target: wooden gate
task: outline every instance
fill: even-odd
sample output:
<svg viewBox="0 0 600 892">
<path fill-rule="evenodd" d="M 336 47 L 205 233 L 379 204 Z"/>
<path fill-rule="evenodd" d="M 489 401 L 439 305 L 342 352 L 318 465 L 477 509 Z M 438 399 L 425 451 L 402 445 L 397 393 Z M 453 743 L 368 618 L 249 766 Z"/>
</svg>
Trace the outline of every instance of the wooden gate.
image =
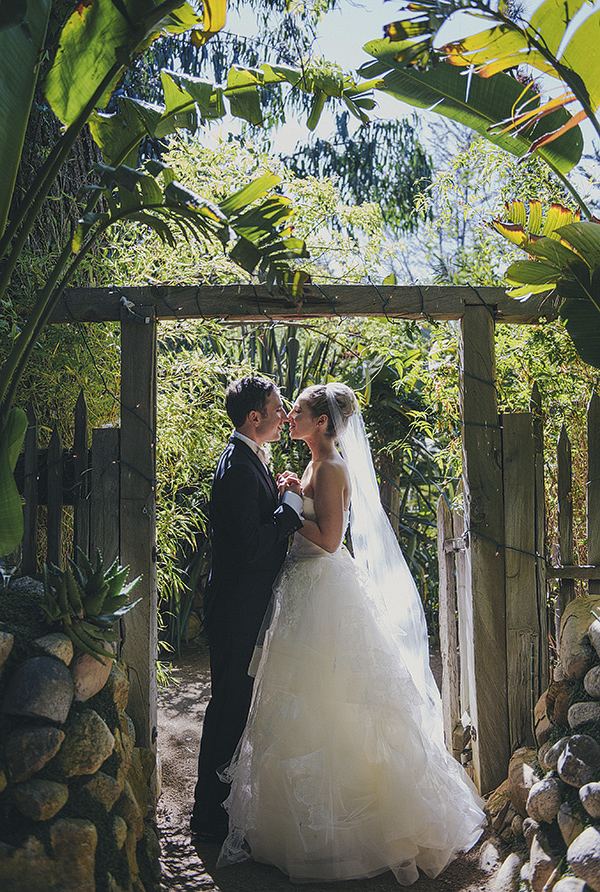
<svg viewBox="0 0 600 892">
<path fill-rule="evenodd" d="M 121 323 L 121 415 L 119 427 L 89 430 L 84 394 L 80 394 L 75 411 L 73 446 L 65 450 L 56 426 L 47 449 L 38 451 L 37 421 L 31 408 L 22 464 L 25 532 L 23 543 L 22 572 L 29 574 L 38 573 L 38 505 L 47 505 L 45 560 L 61 566 L 63 553 L 72 555 L 77 545 L 94 560 L 96 548 L 100 549 L 106 566 L 116 560 L 130 566 L 129 580 L 142 576 L 135 593 L 143 601 L 121 621 L 122 642 L 120 655 L 131 668 L 131 689 L 128 710 L 134 721 L 140 745 L 150 748 L 156 739 L 156 649 L 157 645 L 156 540 L 155 520 L 156 496 L 155 441 L 156 413 L 155 382 L 156 332 L 154 307 L 139 307 L 136 314 L 124 311 Z M 66 527 L 63 516 L 72 506 L 72 541 L 63 541 Z"/>
<path fill-rule="evenodd" d="M 544 447 L 541 398 L 537 385 L 533 385 L 529 413 L 497 414 L 494 380 L 493 323 L 481 314 L 478 323 L 469 312 L 463 319 L 463 357 L 461 389 L 468 392 L 463 405 L 463 509 L 451 512 L 443 497 L 438 501 L 438 551 L 440 574 L 440 639 L 442 655 L 444 723 L 447 747 L 461 761 L 472 758 L 472 774 L 481 791 L 486 793 L 503 780 L 510 755 L 520 746 L 535 746 L 534 706 L 549 684 L 551 639 L 557 640 L 561 613 L 575 594 L 575 580 L 587 580 L 590 594 L 600 591 L 600 525 L 600 399 L 594 395 L 588 408 L 587 536 L 588 566 L 574 566 L 572 477 L 569 440 L 564 426 L 558 441 L 558 542 L 546 541 L 545 522 Z"/>
<path fill-rule="evenodd" d="M 131 565 L 131 576 L 142 575 L 142 604 L 126 616 L 126 638 L 123 653 L 135 677 L 132 687 L 133 716 L 142 745 L 153 746 L 156 733 L 155 661 L 156 657 L 155 486 L 155 322 L 164 319 L 222 319 L 228 322 L 298 320 L 321 317 L 341 318 L 354 316 L 405 319 L 461 320 L 463 339 L 461 367 L 461 410 L 464 430 L 465 538 L 469 545 L 464 554 L 464 598 L 472 612 L 463 611 L 464 663 L 468 657 L 470 714 L 477 737 L 474 746 L 475 779 L 484 793 L 505 778 L 510 751 L 508 729 L 504 565 L 504 550 L 496 556 L 497 544 L 503 542 L 502 465 L 500 454 L 500 434 L 495 397 L 493 332 L 495 323 L 531 324 L 549 313 L 537 295 L 524 302 L 509 299 L 501 287 L 365 286 L 306 285 L 301 300 L 293 302 L 285 295 L 270 292 L 260 285 L 71 289 L 65 293 L 52 315 L 52 323 L 122 321 L 122 401 L 119 466 L 119 561 Z"/>
</svg>

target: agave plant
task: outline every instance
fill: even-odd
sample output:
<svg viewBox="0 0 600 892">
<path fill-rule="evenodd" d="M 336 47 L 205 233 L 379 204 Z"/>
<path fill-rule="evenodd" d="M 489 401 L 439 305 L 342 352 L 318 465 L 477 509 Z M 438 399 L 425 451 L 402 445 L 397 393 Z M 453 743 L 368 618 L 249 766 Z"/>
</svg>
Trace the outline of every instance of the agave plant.
<svg viewBox="0 0 600 892">
<path fill-rule="evenodd" d="M 45 600 L 42 607 L 50 622 L 59 625 L 71 640 L 75 647 L 91 656 L 99 662 L 104 663 L 103 657 L 115 660 L 115 652 L 106 648 L 119 640 L 117 633 L 112 628 L 116 622 L 132 609 L 141 599 L 129 603 L 129 594 L 138 582 L 140 577 L 127 584 L 125 582 L 130 566 L 120 567 L 116 561 L 105 571 L 102 557 L 98 549 L 95 568 L 83 551 L 77 548 L 83 569 L 74 561 L 68 558 L 68 565 L 65 571 L 55 565 L 44 565 L 44 584 Z"/>
<path fill-rule="evenodd" d="M 582 360 L 600 369 L 600 227 L 598 218 L 593 217 L 588 221 L 581 221 L 579 212 L 554 203 L 544 216 L 540 201 L 532 201 L 527 208 L 523 201 L 514 201 L 506 204 L 507 220 L 494 219 L 490 225 L 501 235 L 529 255 L 527 259 L 514 261 L 505 273 L 506 282 L 514 288 L 509 293 L 516 298 L 526 298 L 530 293 L 547 294 L 553 299 Z"/>
</svg>

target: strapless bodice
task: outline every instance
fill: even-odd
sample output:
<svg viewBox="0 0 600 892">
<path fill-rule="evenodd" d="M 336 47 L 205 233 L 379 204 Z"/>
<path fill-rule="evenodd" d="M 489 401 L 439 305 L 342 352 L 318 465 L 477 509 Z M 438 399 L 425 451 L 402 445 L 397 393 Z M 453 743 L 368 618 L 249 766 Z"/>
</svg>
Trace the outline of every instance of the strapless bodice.
<svg viewBox="0 0 600 892">
<path fill-rule="evenodd" d="M 307 539 L 298 532 L 296 532 L 290 550 L 290 554 L 296 557 L 320 556 L 330 554 L 319 546 Z M 316 522 L 316 516 L 314 508 L 314 500 L 307 496 L 303 496 L 303 508 L 302 515 L 304 519 Z M 349 513 L 347 509 L 344 513 L 344 531 L 348 527 Z"/>
</svg>

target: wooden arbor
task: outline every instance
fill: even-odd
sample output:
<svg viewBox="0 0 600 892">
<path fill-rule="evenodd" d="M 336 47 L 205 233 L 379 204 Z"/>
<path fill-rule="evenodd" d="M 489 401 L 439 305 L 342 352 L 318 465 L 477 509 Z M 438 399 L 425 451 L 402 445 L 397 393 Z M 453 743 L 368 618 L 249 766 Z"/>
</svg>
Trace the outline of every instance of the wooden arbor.
<svg viewBox="0 0 600 892">
<path fill-rule="evenodd" d="M 157 287 L 98 289 L 74 289 L 66 294 L 54 313 L 51 322 L 121 321 L 122 342 L 121 441 L 119 491 L 119 560 L 130 565 L 132 574 L 144 577 L 137 592 L 144 602 L 127 616 L 123 655 L 135 675 L 130 706 L 142 746 L 152 745 L 156 737 L 155 657 L 156 653 L 155 438 L 156 321 L 181 318 L 222 319 L 229 322 L 281 320 L 294 321 L 317 317 L 376 317 L 413 319 L 460 320 L 462 336 L 460 378 L 466 542 L 464 596 L 471 618 L 460 659 L 472 669 L 469 703 L 474 730 L 473 761 L 476 782 L 483 793 L 505 780 L 511 745 L 508 699 L 507 632 L 505 550 L 497 546 L 505 541 L 501 438 L 495 387 L 494 324 L 499 323 L 527 324 L 549 315 L 537 297 L 523 303 L 509 299 L 501 288 L 386 286 L 307 286 L 300 302 L 292 303 L 285 296 L 270 294 L 263 286 Z M 535 588 L 526 598 L 536 600 Z"/>
</svg>

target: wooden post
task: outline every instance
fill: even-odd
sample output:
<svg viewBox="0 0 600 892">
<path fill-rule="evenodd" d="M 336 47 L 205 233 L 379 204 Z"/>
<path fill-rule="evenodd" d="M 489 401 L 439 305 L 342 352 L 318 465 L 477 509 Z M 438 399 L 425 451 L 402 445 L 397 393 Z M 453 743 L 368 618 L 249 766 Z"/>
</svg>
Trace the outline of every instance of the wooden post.
<svg viewBox="0 0 600 892">
<path fill-rule="evenodd" d="M 438 499 L 437 512 L 437 536 L 439 575 L 439 621 L 440 647 L 442 662 L 442 699 L 445 741 L 447 749 L 460 761 L 461 746 L 457 752 L 455 746 L 455 730 L 460 727 L 462 743 L 462 728 L 460 724 L 459 688 L 458 673 L 458 647 L 456 617 L 456 599 L 454 575 L 454 561 L 452 545 L 452 517 L 443 495 Z"/>
<path fill-rule="evenodd" d="M 587 517 L 588 563 L 591 567 L 600 565 L 600 399 L 594 390 L 588 406 L 588 426 L 587 430 L 588 442 Z M 590 595 L 600 595 L 600 579 L 589 580 L 588 591 Z"/>
<path fill-rule="evenodd" d="M 505 780 L 510 754 L 507 700 L 506 625 L 504 570 L 504 532 L 500 428 L 498 419 L 495 380 L 494 320 L 487 306 L 468 306 L 462 319 L 461 369 L 460 376 L 465 517 L 469 540 L 466 555 L 466 598 L 472 610 L 473 622 L 472 634 L 466 643 L 474 669 L 474 690 L 470 692 L 470 717 L 474 726 L 473 757 L 474 779 L 481 793 L 486 794 Z"/>
<path fill-rule="evenodd" d="M 38 427 L 37 418 L 32 405 L 27 408 L 28 427 L 25 435 L 24 450 L 24 530 L 22 560 L 22 570 L 25 575 L 34 576 L 37 571 L 37 542 L 38 520 Z"/>
<path fill-rule="evenodd" d="M 47 561 L 53 563 L 58 566 L 62 566 L 62 523 L 63 501 L 63 454 L 61 438 L 57 426 L 55 426 L 49 444 L 47 456 L 47 537 Z"/>
<path fill-rule="evenodd" d="M 559 557 L 561 567 L 573 565 L 573 514 L 571 445 L 566 429 L 563 423 L 557 445 L 558 501 Z M 559 640 L 561 618 L 567 605 L 575 597 L 575 584 L 573 579 L 560 579 L 559 586 L 559 593 L 556 603 L 555 612 L 556 640 Z"/>
<path fill-rule="evenodd" d="M 537 557 L 536 564 L 536 589 L 540 642 L 538 667 L 539 687 L 536 697 L 539 697 L 547 689 L 550 680 L 549 676 L 550 654 L 549 649 L 548 606 L 546 566 L 545 494 L 544 475 L 544 450 L 542 410 L 541 396 L 537 383 L 533 384 L 530 402 L 530 410 L 533 416 L 535 490 L 535 553 Z"/>
<path fill-rule="evenodd" d="M 522 746 L 534 746 L 532 709 L 539 695 L 538 668 L 540 641 L 535 549 L 535 463 L 533 417 L 528 413 L 502 415 L 505 538 L 507 673 L 508 705 L 511 752 Z"/>
<path fill-rule="evenodd" d="M 90 508 L 90 556 L 95 566 L 96 549 L 100 550 L 106 568 L 119 556 L 119 510 L 120 490 L 119 439 L 120 432 L 118 428 L 100 428 L 92 430 L 92 458 Z"/>
<path fill-rule="evenodd" d="M 90 548 L 90 522 L 89 475 L 88 432 L 88 417 L 86 400 L 82 389 L 76 404 L 74 424 L 74 447 L 73 452 L 74 474 L 74 489 L 73 493 L 74 515 L 74 527 L 73 548 L 75 560 L 77 545 L 88 556 Z"/>
<path fill-rule="evenodd" d="M 125 638 L 122 655 L 130 668 L 131 685 L 128 709 L 137 729 L 139 745 L 155 749 L 156 727 L 157 590 L 156 585 L 156 473 L 155 453 L 156 403 L 156 335 L 155 312 L 154 307 L 137 307 L 135 316 L 123 308 L 121 323 L 121 514 L 120 522 L 121 563 L 130 565 L 129 579 L 143 577 L 131 596 L 143 599 L 124 619 Z"/>
</svg>

